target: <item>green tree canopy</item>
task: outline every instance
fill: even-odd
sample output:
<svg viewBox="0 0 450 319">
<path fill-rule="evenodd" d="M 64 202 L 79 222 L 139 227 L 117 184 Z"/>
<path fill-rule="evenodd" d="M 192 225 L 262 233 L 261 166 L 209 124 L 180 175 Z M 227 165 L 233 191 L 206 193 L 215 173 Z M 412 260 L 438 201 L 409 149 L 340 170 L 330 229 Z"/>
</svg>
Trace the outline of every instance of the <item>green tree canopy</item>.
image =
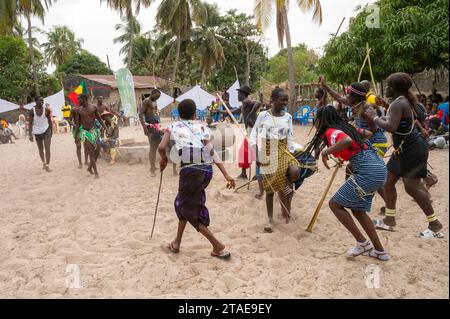
<svg viewBox="0 0 450 319">
<path fill-rule="evenodd" d="M 327 76 L 328 80 L 338 83 L 349 83 L 357 80 L 360 69 L 366 55 L 366 41 L 371 48 L 371 58 L 375 80 L 380 81 L 392 73 L 401 71 L 412 74 L 422 71 L 427 68 L 436 68 L 442 66 L 448 68 L 448 52 L 449 48 L 448 35 L 448 2 L 444 0 L 380 0 L 375 3 L 380 9 L 380 28 L 367 28 L 366 19 L 372 13 L 364 7 L 359 9 L 357 15 L 350 23 L 349 30 L 327 44 L 325 48 L 325 53 L 320 62 L 320 69 Z M 370 78 L 369 72 L 366 67 L 363 74 L 363 78 Z"/>
<path fill-rule="evenodd" d="M 296 83 L 307 83 L 316 82 L 319 75 L 318 66 L 319 56 L 312 50 L 308 49 L 306 45 L 301 44 L 293 48 L 295 71 L 295 79 Z M 268 80 L 276 83 L 280 83 L 288 80 L 289 74 L 287 49 L 282 49 L 279 53 L 270 59 L 267 66 L 267 71 L 264 76 Z"/>
<path fill-rule="evenodd" d="M 32 101 L 35 95 L 32 78 L 32 71 L 30 63 L 29 51 L 25 42 L 21 37 L 11 36 L 0 36 L 0 98 L 16 103 L 24 102 L 25 103 Z M 54 76 L 48 75 L 45 71 L 45 65 L 41 54 L 35 49 L 35 54 L 37 65 L 37 79 L 43 96 L 47 96 L 55 93 L 61 89 L 60 83 Z"/>
<path fill-rule="evenodd" d="M 80 53 L 77 53 L 67 58 L 66 62 L 57 68 L 57 72 L 67 75 L 84 74 L 112 74 L 105 63 L 101 61 L 98 57 L 83 49 Z"/>
</svg>

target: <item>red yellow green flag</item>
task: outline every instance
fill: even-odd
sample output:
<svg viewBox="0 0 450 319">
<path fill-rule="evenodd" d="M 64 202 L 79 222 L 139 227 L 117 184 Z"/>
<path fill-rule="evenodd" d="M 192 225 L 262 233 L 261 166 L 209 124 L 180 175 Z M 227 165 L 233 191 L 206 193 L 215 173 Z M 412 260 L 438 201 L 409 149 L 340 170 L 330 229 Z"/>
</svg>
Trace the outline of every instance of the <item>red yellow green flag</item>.
<svg viewBox="0 0 450 319">
<path fill-rule="evenodd" d="M 68 96 L 73 103 L 77 106 L 79 105 L 78 102 L 78 96 L 81 94 L 87 94 L 87 90 L 85 81 L 82 81 L 78 87 L 71 93 Z"/>
</svg>

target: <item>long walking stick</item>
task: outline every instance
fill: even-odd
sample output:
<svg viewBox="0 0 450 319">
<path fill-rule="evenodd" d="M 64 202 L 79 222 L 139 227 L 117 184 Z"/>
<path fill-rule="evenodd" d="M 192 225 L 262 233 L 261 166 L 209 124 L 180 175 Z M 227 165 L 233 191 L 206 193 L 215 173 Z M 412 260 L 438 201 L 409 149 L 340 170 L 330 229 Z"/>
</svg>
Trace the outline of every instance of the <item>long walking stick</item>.
<svg viewBox="0 0 450 319">
<path fill-rule="evenodd" d="M 339 170 L 342 166 L 339 162 L 336 166 L 331 178 L 323 194 L 321 199 L 318 204 L 316 208 L 313 216 L 306 230 L 311 233 L 314 226 L 318 217 L 320 210 L 333 183 Z"/>
<path fill-rule="evenodd" d="M 154 230 L 156 219 L 157 214 L 158 210 L 160 196 L 162 181 L 163 175 L 163 171 L 161 171 L 160 175 L 160 179 L 158 192 L 157 201 L 155 209 L 154 218 L 151 234 L 151 238 L 152 238 Z"/>
</svg>

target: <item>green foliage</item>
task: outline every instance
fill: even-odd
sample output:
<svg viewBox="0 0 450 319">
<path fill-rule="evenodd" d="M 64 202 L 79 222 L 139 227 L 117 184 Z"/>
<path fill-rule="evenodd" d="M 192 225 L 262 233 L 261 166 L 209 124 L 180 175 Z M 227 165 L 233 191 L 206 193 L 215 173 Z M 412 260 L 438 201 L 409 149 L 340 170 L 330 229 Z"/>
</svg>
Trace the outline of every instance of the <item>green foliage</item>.
<svg viewBox="0 0 450 319">
<path fill-rule="evenodd" d="M 448 68 L 448 2 L 444 0 L 380 0 L 375 3 L 380 7 L 381 28 L 367 28 L 366 19 L 369 14 L 362 8 L 351 22 L 349 30 L 327 44 L 325 48 L 325 54 L 320 61 L 320 70 L 327 75 L 329 81 L 340 83 L 349 83 L 357 80 L 359 72 L 366 54 L 365 45 L 367 41 L 372 50 L 371 57 L 375 80 L 380 81 L 392 73 L 401 71 L 412 74 L 422 71 L 427 68 L 436 68 L 442 66 Z M 361 76 L 366 79 L 370 78 L 367 67 Z"/>
<path fill-rule="evenodd" d="M 14 103 L 25 102 L 29 102 L 34 98 L 35 94 L 32 79 L 32 74 L 28 47 L 22 38 L 11 36 L 0 36 L 0 98 L 7 100 Z M 60 83 L 56 77 L 45 73 L 45 65 L 43 62 L 42 55 L 36 50 L 34 51 L 37 63 L 37 74 L 38 80 L 41 90 L 41 95 L 46 96 L 53 94 L 61 89 Z"/>
<path fill-rule="evenodd" d="M 10 36 L 0 36 L 0 98 L 13 102 L 18 101 L 21 97 L 26 95 L 28 86 L 31 86 L 31 69 L 28 58 L 28 48 L 21 38 Z"/>
<path fill-rule="evenodd" d="M 245 14 L 238 14 L 236 10 L 231 10 L 215 22 L 221 27 L 220 34 L 223 39 L 222 43 L 225 59 L 225 61 L 222 69 L 216 68 L 212 75 L 208 80 L 208 88 L 212 90 L 222 90 L 236 81 L 236 72 L 241 83 L 245 83 L 246 66 L 247 66 L 246 56 L 247 44 L 249 49 L 250 75 L 250 85 L 255 91 L 259 86 L 260 77 L 265 70 L 267 61 L 267 52 L 260 42 L 262 34 L 257 28 L 253 21 L 253 17 Z"/>
<path fill-rule="evenodd" d="M 92 54 L 85 50 L 83 50 L 79 53 L 77 53 L 69 57 L 64 64 L 60 65 L 57 69 L 57 72 L 65 75 L 88 74 L 113 74 L 108 68 L 105 63 L 101 61 L 98 57 Z"/>
<path fill-rule="evenodd" d="M 307 83 L 316 82 L 319 75 L 318 66 L 319 56 L 313 51 L 308 49 L 305 44 L 301 44 L 293 48 L 295 72 L 295 79 L 296 83 Z M 288 54 L 287 49 L 282 49 L 279 53 L 270 59 L 267 67 L 267 71 L 264 76 L 269 81 L 276 83 L 280 83 L 288 80 L 289 74 Z"/>
<path fill-rule="evenodd" d="M 72 55 L 81 50 L 82 39 L 76 39 L 75 33 L 71 29 L 66 26 L 54 26 L 50 31 L 45 33 L 47 37 L 47 42 L 42 44 L 45 54 L 46 59 L 50 62 L 57 66 L 63 64 L 68 57 Z"/>
</svg>

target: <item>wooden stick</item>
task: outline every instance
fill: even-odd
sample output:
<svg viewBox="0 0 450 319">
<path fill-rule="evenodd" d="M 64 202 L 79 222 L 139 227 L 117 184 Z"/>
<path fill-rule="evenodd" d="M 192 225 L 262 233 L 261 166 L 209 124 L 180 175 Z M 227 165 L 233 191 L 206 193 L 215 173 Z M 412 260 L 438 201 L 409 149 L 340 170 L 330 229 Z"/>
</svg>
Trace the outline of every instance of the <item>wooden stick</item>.
<svg viewBox="0 0 450 319">
<path fill-rule="evenodd" d="M 158 192 L 157 201 L 155 209 L 154 218 L 151 234 L 151 238 L 152 238 L 155 226 L 156 218 L 158 210 L 160 196 L 162 181 L 163 175 L 163 171 L 161 171 L 160 175 L 160 179 Z"/>
<path fill-rule="evenodd" d="M 378 96 L 378 92 L 377 85 L 376 85 L 373 73 L 371 62 L 370 56 L 371 48 L 370 50 L 369 45 L 367 41 L 366 43 L 367 53 L 369 69 L 371 77 L 372 83 L 373 84 L 376 96 Z"/>
<path fill-rule="evenodd" d="M 249 181 L 247 186 L 247 190 L 250 190 L 251 176 L 252 168 L 251 170 L 251 166 L 250 164 L 249 173 Z M 250 157 L 250 154 L 249 155 Z"/>
<path fill-rule="evenodd" d="M 364 60 L 363 64 L 360 70 L 358 78 L 358 82 L 362 81 L 361 80 L 361 78 L 363 70 L 364 69 L 368 59 L 368 55 L 366 53 L 366 56 Z"/>
<path fill-rule="evenodd" d="M 252 179 L 246 183 L 242 185 L 235 189 L 235 191 L 239 190 L 251 184 L 254 180 L 254 178 Z"/>
<path fill-rule="evenodd" d="M 319 214 L 321 208 L 332 185 L 340 168 L 342 167 L 342 164 L 338 163 L 340 164 L 337 164 L 330 180 L 318 204 L 316 208 L 313 216 L 306 230 L 306 231 L 311 232 L 315 224 Z"/>
</svg>

